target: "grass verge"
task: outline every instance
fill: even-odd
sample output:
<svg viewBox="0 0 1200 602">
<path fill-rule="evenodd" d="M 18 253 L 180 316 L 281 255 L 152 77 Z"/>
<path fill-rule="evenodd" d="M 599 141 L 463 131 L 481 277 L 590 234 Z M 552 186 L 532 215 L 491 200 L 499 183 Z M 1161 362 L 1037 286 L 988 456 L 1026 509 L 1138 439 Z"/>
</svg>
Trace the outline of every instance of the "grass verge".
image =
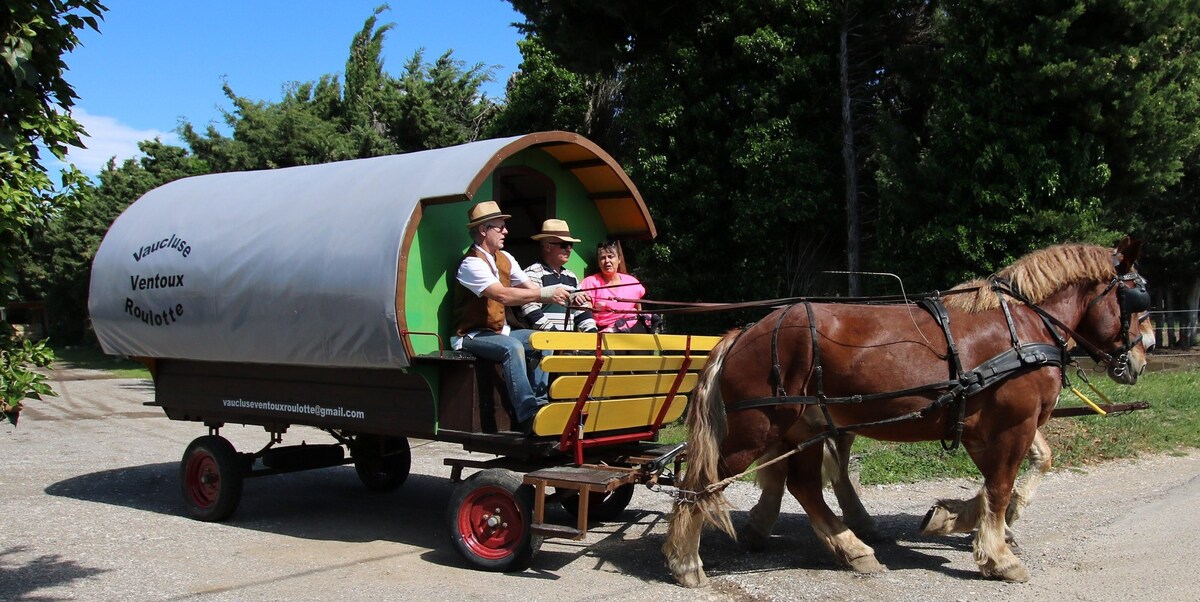
<svg viewBox="0 0 1200 602">
<path fill-rule="evenodd" d="M 142 363 L 122 357 L 108 355 L 98 348 L 89 346 L 66 346 L 53 348 L 56 358 L 53 367 L 57 369 L 89 369 L 106 371 L 118 378 L 151 378 L 149 371 Z"/>
</svg>

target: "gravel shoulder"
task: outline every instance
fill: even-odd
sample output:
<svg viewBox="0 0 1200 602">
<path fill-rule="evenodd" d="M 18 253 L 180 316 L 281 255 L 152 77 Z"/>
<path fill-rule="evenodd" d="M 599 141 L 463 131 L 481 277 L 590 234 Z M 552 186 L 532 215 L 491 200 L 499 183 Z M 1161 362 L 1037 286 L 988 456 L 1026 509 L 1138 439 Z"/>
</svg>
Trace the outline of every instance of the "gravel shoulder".
<svg viewBox="0 0 1200 602">
<path fill-rule="evenodd" d="M 797 503 L 788 498 L 768 551 L 749 555 L 723 534 L 707 531 L 700 549 L 714 585 L 700 591 L 673 585 L 659 555 L 671 499 L 640 488 L 622 521 L 595 525 L 584 542 L 547 540 L 532 569 L 515 575 L 474 571 L 451 550 L 443 517 L 452 489 L 443 458 L 466 455 L 460 448 L 440 442 L 413 441 L 413 475 L 401 489 L 384 495 L 366 492 L 350 466 L 248 480 L 241 505 L 231 520 L 217 525 L 185 518 L 178 490 L 178 461 L 187 443 L 206 432 L 201 425 L 168 421 L 157 408 L 142 405 L 154 397 L 151 382 L 76 371 L 56 371 L 51 380 L 60 397 L 29 404 L 18 428 L 0 426 L 0 600 L 312 600 L 348 597 L 353 599 L 580 600 L 789 600 L 814 597 L 832 600 L 981 600 L 1001 596 L 1010 600 L 1196 600 L 1195 575 L 1200 574 L 1200 512 L 1200 451 L 1052 472 L 1015 530 L 1032 580 L 1024 585 L 981 580 L 971 558 L 971 539 L 966 536 L 927 538 L 915 533 L 921 518 L 936 498 L 972 496 L 979 483 L 959 480 L 864 488 L 862 498 L 889 540 L 873 545 L 887 572 L 863 578 L 837 567 L 818 543 Z M 240 449 L 258 449 L 268 440 L 260 428 L 232 426 L 221 431 Z M 729 492 L 736 524 L 743 522 L 758 493 L 751 484 L 737 483 Z M 319 431 L 295 427 L 284 442 L 327 442 Z"/>
</svg>

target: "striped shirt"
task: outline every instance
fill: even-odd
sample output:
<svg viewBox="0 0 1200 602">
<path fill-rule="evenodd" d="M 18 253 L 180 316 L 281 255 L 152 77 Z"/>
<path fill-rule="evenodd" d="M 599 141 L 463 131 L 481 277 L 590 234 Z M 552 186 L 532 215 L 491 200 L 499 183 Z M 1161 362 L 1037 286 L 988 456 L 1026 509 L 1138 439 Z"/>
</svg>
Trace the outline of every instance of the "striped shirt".
<svg viewBox="0 0 1200 602">
<path fill-rule="evenodd" d="M 595 332 L 597 327 L 590 310 L 583 308 L 571 308 L 571 319 L 565 319 L 566 307 L 553 303 L 532 302 L 520 306 L 519 315 L 533 330 L 550 331 L 568 331 Z M 555 272 L 543 263 L 536 262 L 526 268 L 525 273 L 533 282 L 538 283 L 543 287 L 562 285 L 573 291 L 578 288 L 578 279 L 575 274 L 565 267 L 560 272 Z"/>
</svg>

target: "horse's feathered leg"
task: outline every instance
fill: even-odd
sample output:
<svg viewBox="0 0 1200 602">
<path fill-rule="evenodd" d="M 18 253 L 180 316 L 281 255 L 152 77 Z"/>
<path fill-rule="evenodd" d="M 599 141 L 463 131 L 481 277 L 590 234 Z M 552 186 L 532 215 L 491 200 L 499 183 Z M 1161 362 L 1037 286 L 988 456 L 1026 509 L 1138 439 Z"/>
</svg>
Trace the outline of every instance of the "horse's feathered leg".
<svg viewBox="0 0 1200 602">
<path fill-rule="evenodd" d="M 971 499 L 939 499 L 929 510 L 920 524 L 919 531 L 924 535 L 947 535 L 955 533 L 967 533 L 972 531 L 977 527 L 982 510 L 983 498 L 983 488 Z"/>
<path fill-rule="evenodd" d="M 821 468 L 824 451 L 821 446 L 811 446 L 789 459 L 788 489 L 799 502 L 809 517 L 814 532 L 840 563 L 860 573 L 872 573 L 887 570 L 876 559 L 872 548 L 860 540 L 833 512 L 825 502 L 822 492 Z"/>
<path fill-rule="evenodd" d="M 973 545 L 975 560 L 984 576 L 1017 582 L 1028 581 L 1029 573 L 1007 544 L 1005 537 L 1005 514 L 1012 496 L 1013 488 L 1024 453 L 1030 449 L 1037 427 L 1033 424 L 1028 435 L 1008 437 L 1009 441 L 994 441 L 987 445 L 981 443 L 965 444 L 966 449 L 984 477 L 984 486 L 979 505 L 980 517 Z M 1009 432 L 1013 432 L 1020 427 L 1014 425 Z"/>
<path fill-rule="evenodd" d="M 877 541 L 881 539 L 876 522 L 865 509 L 849 476 L 849 462 L 851 449 L 855 438 L 855 434 L 847 432 L 835 438 L 830 446 L 827 446 L 826 455 L 827 467 L 831 456 L 836 465 L 835 471 L 827 471 L 827 476 L 842 512 L 842 519 L 858 537 L 866 541 Z"/>
<path fill-rule="evenodd" d="M 1031 503 L 1042 478 L 1052 468 L 1052 451 L 1040 430 L 1035 435 L 1034 440 L 1026 457 L 1029 467 L 1022 476 L 1015 489 L 1006 514 L 1007 525 L 1011 525 L 1019 519 L 1023 510 Z"/>
<path fill-rule="evenodd" d="M 1031 503 L 1042 478 L 1048 473 L 1052 466 L 1052 451 L 1039 429 L 1035 435 L 1034 440 L 1027 455 L 1028 467 L 1015 487 L 1006 515 L 1006 540 L 1012 548 L 1017 546 L 1012 530 L 1012 526 L 1020 517 L 1024 509 Z"/>
<path fill-rule="evenodd" d="M 760 551 L 765 548 L 779 515 L 788 471 L 786 462 L 781 461 L 760 469 L 756 474 L 756 482 L 762 491 L 759 500 L 749 512 L 749 521 L 739 533 L 738 541 L 747 550 Z M 784 453 L 786 450 L 776 448 L 772 450 L 758 460 L 760 466 Z"/>
<path fill-rule="evenodd" d="M 693 498 L 682 498 L 675 503 L 662 549 L 669 568 L 676 581 L 685 587 L 701 587 L 708 582 L 698 550 L 702 528 L 706 522 L 713 524 L 735 537 L 728 510 L 728 503 L 720 492 L 712 494 L 701 493 L 711 484 L 719 481 L 720 446 L 725 437 L 727 426 L 719 382 L 725 355 L 736 337 L 732 331 L 710 351 L 708 361 L 688 407 L 686 421 L 689 435 L 688 464 L 681 486 L 684 491 L 698 494 Z"/>
<path fill-rule="evenodd" d="M 982 511 L 983 489 L 974 497 L 966 500 L 956 499 L 940 499 L 928 512 L 921 525 L 921 533 L 927 535 L 948 535 L 954 533 L 966 533 L 976 529 Z M 1039 430 L 1035 436 L 1026 457 L 1028 461 L 1029 467 L 1014 490 L 1005 517 L 1008 528 L 1018 519 L 1022 512 L 1031 502 L 1043 476 L 1051 469 L 1052 463 L 1051 449 Z M 1006 527 L 1006 539 L 1010 545 L 1015 543 L 1011 530 Z"/>
</svg>

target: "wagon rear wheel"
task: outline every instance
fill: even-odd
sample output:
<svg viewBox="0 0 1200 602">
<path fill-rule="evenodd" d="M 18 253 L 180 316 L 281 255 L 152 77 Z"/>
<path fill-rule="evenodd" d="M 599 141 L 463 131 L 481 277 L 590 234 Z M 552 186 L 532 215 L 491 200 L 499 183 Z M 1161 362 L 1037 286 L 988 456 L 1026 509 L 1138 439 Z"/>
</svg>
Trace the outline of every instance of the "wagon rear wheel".
<svg viewBox="0 0 1200 602">
<path fill-rule="evenodd" d="M 631 501 L 635 490 L 634 484 L 630 483 L 621 486 L 610 492 L 598 492 L 589 494 L 588 507 L 588 520 L 609 521 L 616 519 L 627 507 Z M 572 495 L 561 499 L 561 504 L 564 510 L 574 517 L 578 518 L 579 508 L 579 495 Z"/>
<path fill-rule="evenodd" d="M 542 537 L 533 535 L 531 528 L 533 497 L 533 486 L 523 485 L 519 474 L 503 469 L 488 469 L 475 474 L 456 487 L 451 497 L 447 517 L 452 542 L 457 551 L 476 567 L 491 571 L 519 571 L 528 568 L 542 543 Z"/>
<path fill-rule="evenodd" d="M 181 491 L 188 513 L 199 521 L 218 522 L 227 519 L 234 511 L 239 503 L 243 488 L 244 466 L 236 450 L 228 440 L 216 435 L 209 435 L 194 439 L 184 452 L 180 469 Z"/>
<path fill-rule="evenodd" d="M 357 474 L 364 485 L 371 491 L 382 492 L 392 491 L 404 483 L 409 474 L 411 466 L 411 453 L 407 437 L 388 437 L 376 435 L 359 435 L 351 447 L 351 452 Z"/>
</svg>

